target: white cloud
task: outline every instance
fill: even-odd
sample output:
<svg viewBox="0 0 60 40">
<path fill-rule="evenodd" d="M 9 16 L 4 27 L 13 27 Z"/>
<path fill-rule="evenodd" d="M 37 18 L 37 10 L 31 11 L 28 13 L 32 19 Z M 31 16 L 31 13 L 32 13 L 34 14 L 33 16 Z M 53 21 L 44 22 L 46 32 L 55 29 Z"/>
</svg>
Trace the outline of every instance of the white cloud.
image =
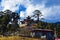
<svg viewBox="0 0 60 40">
<path fill-rule="evenodd" d="M 26 7 L 26 11 L 24 11 L 25 15 L 25 17 L 33 15 L 34 10 L 40 10 L 43 15 L 45 15 L 47 12 L 47 8 L 45 8 L 45 2 L 43 1 L 44 2 L 36 5 L 32 4 L 31 5 L 31 1 L 26 1 L 27 3 L 26 4 L 24 3 L 25 5 L 24 6 Z M 23 3 L 25 1 L 21 2 Z M 24 17 L 23 13 L 22 14 Z M 20 13 L 20 15 L 21 15 L 21 14 Z"/>
<path fill-rule="evenodd" d="M 20 13 L 20 17 L 24 18 L 25 16 L 25 14 L 22 10 Z"/>
<path fill-rule="evenodd" d="M 34 2 L 32 5 L 30 1 L 29 0 L 26 4 L 24 3 L 27 9 L 26 10 L 25 12 L 26 16 L 25 17 L 29 15 L 30 15 L 30 16 L 34 14 L 32 12 L 35 10 L 40 10 L 43 15 L 43 19 L 44 18 L 48 20 L 52 20 L 51 21 L 53 20 L 57 20 L 58 22 L 60 19 L 59 15 L 60 17 L 60 13 L 59 9 L 60 11 L 60 6 L 56 5 L 48 7 L 45 6 L 45 3 L 48 1 L 43 1 L 39 4 L 34 5 Z M 24 2 L 24 1 L 23 0 L 23 2 Z M 26 5 L 27 5 L 28 6 L 26 6 Z M 59 19 L 59 20 L 58 20 L 58 19 Z"/>
<path fill-rule="evenodd" d="M 14 11 L 18 9 L 20 4 L 20 0 L 2 0 L 1 5 L 3 7 L 3 11 L 7 9 L 12 10 L 10 11 Z M 16 7 L 16 5 L 17 5 L 17 6 Z"/>
</svg>

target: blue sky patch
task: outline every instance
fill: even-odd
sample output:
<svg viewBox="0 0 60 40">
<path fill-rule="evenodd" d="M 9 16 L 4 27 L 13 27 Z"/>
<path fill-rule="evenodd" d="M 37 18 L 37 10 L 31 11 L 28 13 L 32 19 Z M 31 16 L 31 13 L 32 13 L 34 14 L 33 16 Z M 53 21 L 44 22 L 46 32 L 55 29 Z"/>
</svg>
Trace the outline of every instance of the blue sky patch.
<svg viewBox="0 0 60 40">
<path fill-rule="evenodd" d="M 20 11 L 25 11 L 27 9 L 23 6 L 25 5 L 20 5 L 18 10 L 15 11 L 18 13 L 20 13 Z"/>
<path fill-rule="evenodd" d="M 56 5 L 60 5 L 60 0 L 47 0 L 47 1 L 46 5 L 45 3 L 46 7 L 48 7 Z"/>
<path fill-rule="evenodd" d="M 0 0 L 1 3 L 2 0 Z"/>
<path fill-rule="evenodd" d="M 1 6 L 1 1 L 3 0 L 0 0 L 0 4 Z"/>
<path fill-rule="evenodd" d="M 43 0 L 31 0 L 32 2 L 32 4 L 37 5 L 35 4 L 40 4 Z"/>
</svg>

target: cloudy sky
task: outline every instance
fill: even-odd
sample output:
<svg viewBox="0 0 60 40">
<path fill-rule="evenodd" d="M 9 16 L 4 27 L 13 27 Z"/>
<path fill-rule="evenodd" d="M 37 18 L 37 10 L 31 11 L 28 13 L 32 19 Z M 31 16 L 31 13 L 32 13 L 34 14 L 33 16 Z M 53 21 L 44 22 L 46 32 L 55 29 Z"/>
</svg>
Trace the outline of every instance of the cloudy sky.
<svg viewBox="0 0 60 40">
<path fill-rule="evenodd" d="M 60 0 L 0 0 L 0 11 L 5 11 L 7 9 L 11 10 L 11 11 L 19 13 L 19 14 L 22 19 L 28 16 L 29 14 L 29 16 L 33 15 L 33 11 L 36 10 L 40 10 L 41 14 L 42 13 L 44 20 L 44 21 L 51 22 L 56 22 L 60 21 Z"/>
</svg>

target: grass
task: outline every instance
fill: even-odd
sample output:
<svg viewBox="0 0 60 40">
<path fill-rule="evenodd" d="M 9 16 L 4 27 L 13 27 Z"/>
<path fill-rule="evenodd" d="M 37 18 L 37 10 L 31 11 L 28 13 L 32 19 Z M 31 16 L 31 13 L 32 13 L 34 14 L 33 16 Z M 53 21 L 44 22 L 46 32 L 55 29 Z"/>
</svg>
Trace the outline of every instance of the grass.
<svg viewBox="0 0 60 40">
<path fill-rule="evenodd" d="M 15 36 L 10 36 L 8 37 L 0 37 L 0 40 L 41 40 L 37 38 L 31 38 L 27 37 Z"/>
</svg>

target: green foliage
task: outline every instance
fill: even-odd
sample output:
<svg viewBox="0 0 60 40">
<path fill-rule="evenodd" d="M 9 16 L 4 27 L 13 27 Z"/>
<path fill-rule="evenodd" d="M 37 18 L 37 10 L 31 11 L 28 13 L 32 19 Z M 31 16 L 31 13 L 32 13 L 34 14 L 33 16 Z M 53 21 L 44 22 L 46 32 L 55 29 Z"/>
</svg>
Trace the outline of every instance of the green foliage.
<svg viewBox="0 0 60 40">
<path fill-rule="evenodd" d="M 14 13 L 9 10 L 5 10 L 7 11 L 1 13 L 0 11 L 0 13 L 1 17 L 0 15 L 0 34 L 5 35 L 5 33 L 10 32 L 11 31 L 12 33 L 12 29 L 15 28 L 13 31 L 14 31 L 19 28 L 18 23 L 18 21 L 19 17 L 18 19 L 19 15 L 18 14 L 14 12 Z M 11 20 L 13 17 L 13 21 Z M 14 14 L 14 18 L 13 15 L 12 14 Z M 11 22 L 11 24 L 8 23 Z M 12 27 L 12 25 L 13 25 L 13 26 Z"/>
</svg>

